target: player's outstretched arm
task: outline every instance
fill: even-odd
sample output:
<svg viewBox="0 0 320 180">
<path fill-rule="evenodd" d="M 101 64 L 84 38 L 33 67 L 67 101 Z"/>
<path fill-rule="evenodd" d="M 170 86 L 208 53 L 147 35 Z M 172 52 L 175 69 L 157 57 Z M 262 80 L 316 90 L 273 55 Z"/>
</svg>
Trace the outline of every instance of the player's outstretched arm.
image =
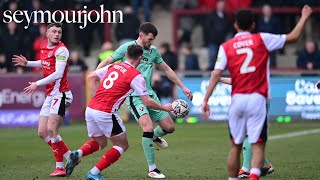
<svg viewBox="0 0 320 180">
<path fill-rule="evenodd" d="M 297 41 L 304 27 L 306 22 L 312 13 L 312 10 L 310 6 L 306 5 L 305 4 L 301 11 L 301 17 L 298 22 L 294 29 L 288 34 L 287 33 L 286 39 L 286 43 L 289 43 Z"/>
<path fill-rule="evenodd" d="M 14 64 L 14 66 L 19 66 L 34 67 L 40 68 L 42 67 L 41 62 L 41 60 L 33 61 L 27 61 L 27 60 L 24 56 L 20 55 L 13 55 L 12 60 L 12 61 Z"/>
<path fill-rule="evenodd" d="M 184 93 L 188 98 L 188 99 L 192 101 L 193 97 L 193 95 L 191 91 L 184 85 L 175 73 L 163 60 L 160 64 L 157 64 L 157 67 L 164 72 L 169 79 L 181 88 Z"/>
<path fill-rule="evenodd" d="M 231 85 L 232 83 L 232 82 L 231 78 L 227 77 L 220 77 L 220 82 Z"/>
<path fill-rule="evenodd" d="M 108 57 L 108 58 L 99 63 L 98 67 L 95 69 L 97 70 L 106 66 L 113 63 L 114 61 L 115 60 L 111 57 Z"/>
<path fill-rule="evenodd" d="M 144 105 L 151 109 L 159 110 L 168 111 L 166 112 L 173 111 L 172 105 L 173 104 L 169 103 L 165 105 L 162 105 L 157 102 L 154 100 L 148 95 L 142 95 L 144 96 L 140 96 L 142 101 Z"/>
<path fill-rule="evenodd" d="M 208 103 L 210 96 L 212 95 L 213 91 L 220 79 L 221 75 L 223 71 L 219 69 L 215 69 L 217 70 L 212 71 L 208 87 L 202 104 L 202 113 L 203 117 L 207 119 L 210 115 L 210 109 Z"/>
</svg>

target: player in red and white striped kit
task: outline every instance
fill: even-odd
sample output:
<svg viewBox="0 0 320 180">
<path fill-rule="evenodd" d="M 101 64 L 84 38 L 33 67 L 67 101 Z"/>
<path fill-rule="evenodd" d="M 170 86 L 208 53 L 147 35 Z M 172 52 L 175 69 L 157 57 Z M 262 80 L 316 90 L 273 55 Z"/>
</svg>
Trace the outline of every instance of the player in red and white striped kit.
<svg viewBox="0 0 320 180">
<path fill-rule="evenodd" d="M 127 47 L 126 61 L 116 64 L 112 64 L 92 72 L 88 77 L 90 86 L 96 93 L 89 103 L 85 113 L 88 133 L 88 136 L 93 139 L 84 144 L 79 150 L 72 152 L 66 166 L 67 174 L 70 175 L 75 167 L 79 162 L 79 158 L 93 153 L 107 146 L 107 139 L 110 139 L 114 146 L 108 150 L 97 164 L 87 173 L 86 178 L 89 179 L 104 179 L 101 174 L 101 171 L 117 161 L 120 157 L 128 148 L 128 141 L 125 127 L 117 112 L 127 96 L 129 96 L 134 90 L 137 95 L 141 97 L 142 102 L 148 107 L 157 110 L 172 111 L 173 109 L 171 104 L 162 105 L 158 103 L 150 97 L 146 88 L 146 83 L 143 76 L 136 68 L 139 64 L 142 58 L 143 49 L 138 45 L 134 44 Z"/>
<path fill-rule="evenodd" d="M 223 71 L 227 66 L 230 73 L 232 81 L 232 98 L 229 113 L 229 126 L 230 136 L 232 140 L 232 146 L 229 153 L 228 160 L 228 168 L 229 180 L 237 180 L 240 167 L 240 155 L 243 141 L 247 133 L 248 139 L 252 146 L 252 151 L 253 155 L 251 165 L 249 180 L 258 180 L 263 166 L 264 158 L 264 151 L 268 133 L 266 113 L 266 99 L 268 98 L 269 62 L 269 52 L 283 47 L 285 43 L 292 42 L 297 40 L 307 20 L 312 12 L 311 8 L 305 4 L 302 10 L 302 15 L 296 27 L 287 35 L 277 35 L 266 33 L 251 34 L 250 31 L 254 29 L 253 13 L 248 10 L 242 10 L 237 13 L 236 17 L 236 21 L 234 25 L 238 33 L 231 39 L 220 46 L 214 72 L 212 71 L 209 85 L 202 104 L 202 112 L 204 117 L 207 118 L 210 116 L 210 109 L 208 105 L 208 101 L 216 85 L 219 81 Z"/>
<path fill-rule="evenodd" d="M 46 92 L 47 96 L 40 112 L 38 130 L 38 135 L 51 146 L 56 160 L 56 169 L 49 175 L 53 177 L 58 176 L 66 176 L 66 172 L 64 168 L 63 157 L 68 158 L 71 152 L 66 145 L 59 134 L 59 129 L 65 115 L 66 111 L 72 102 L 73 98 L 67 78 L 69 52 L 66 46 L 60 41 L 62 36 L 62 23 L 53 23 L 48 25 L 46 35 L 48 40 L 46 44 L 41 45 L 41 60 L 29 61 L 22 55 L 16 55 L 12 58 L 15 65 L 42 68 L 44 78 L 34 82 L 29 82 L 30 85 L 24 89 L 25 93 L 31 94 L 36 90 L 38 86 L 46 86 Z"/>
</svg>

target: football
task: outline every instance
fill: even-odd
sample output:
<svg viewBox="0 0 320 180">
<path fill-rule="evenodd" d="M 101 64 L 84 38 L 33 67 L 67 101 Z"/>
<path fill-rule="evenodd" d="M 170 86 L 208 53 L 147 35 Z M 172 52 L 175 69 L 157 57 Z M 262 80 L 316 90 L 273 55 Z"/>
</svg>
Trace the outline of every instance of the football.
<svg viewBox="0 0 320 180">
<path fill-rule="evenodd" d="M 178 99 L 172 102 L 172 106 L 174 110 L 173 111 L 174 115 L 178 118 L 182 118 L 188 115 L 189 111 L 189 106 L 187 102 L 181 99 Z"/>
</svg>

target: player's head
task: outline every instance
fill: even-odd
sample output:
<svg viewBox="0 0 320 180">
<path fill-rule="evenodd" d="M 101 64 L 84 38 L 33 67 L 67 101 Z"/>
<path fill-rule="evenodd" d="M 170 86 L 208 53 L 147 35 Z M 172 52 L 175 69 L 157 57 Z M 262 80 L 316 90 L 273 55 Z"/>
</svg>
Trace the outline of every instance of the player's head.
<svg viewBox="0 0 320 180">
<path fill-rule="evenodd" d="M 46 35 L 48 39 L 48 43 L 54 45 L 58 44 L 60 42 L 62 35 L 62 24 L 60 23 L 52 23 L 47 26 L 47 30 Z"/>
<path fill-rule="evenodd" d="M 139 32 L 139 37 L 142 41 L 143 46 L 145 49 L 149 49 L 152 44 L 153 44 L 156 37 L 158 33 L 157 29 L 153 24 L 149 22 L 145 22 L 140 25 Z"/>
<path fill-rule="evenodd" d="M 133 44 L 129 46 L 128 47 L 126 55 L 127 60 L 132 61 L 134 61 L 131 63 L 135 63 L 133 64 L 138 65 L 140 62 L 142 58 L 143 51 L 142 47 L 136 44 Z"/>
<path fill-rule="evenodd" d="M 254 19 L 253 14 L 250 10 L 241 10 L 239 11 L 238 11 L 235 17 L 235 21 L 236 21 L 234 25 L 235 29 L 239 32 L 240 31 L 250 31 L 254 29 L 255 27 Z"/>
</svg>

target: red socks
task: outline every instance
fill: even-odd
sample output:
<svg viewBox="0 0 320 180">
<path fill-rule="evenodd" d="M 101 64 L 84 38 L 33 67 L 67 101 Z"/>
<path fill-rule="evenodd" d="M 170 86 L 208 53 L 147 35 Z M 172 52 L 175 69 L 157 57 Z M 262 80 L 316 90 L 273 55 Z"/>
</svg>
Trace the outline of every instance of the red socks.
<svg viewBox="0 0 320 180">
<path fill-rule="evenodd" d="M 63 156 L 69 149 L 65 144 L 63 141 L 63 140 L 60 141 L 55 143 L 51 143 L 51 145 L 54 155 L 56 159 L 56 162 L 63 162 Z"/>
<path fill-rule="evenodd" d="M 91 154 L 99 150 L 100 148 L 100 147 L 99 143 L 93 140 L 91 140 L 87 142 L 79 149 L 82 150 L 83 153 L 82 156 L 86 156 Z"/>
<path fill-rule="evenodd" d="M 106 168 L 108 167 L 119 159 L 122 153 L 120 153 L 117 149 L 113 147 L 114 148 L 109 149 L 102 157 L 98 163 L 96 165 L 97 168 L 101 171 Z"/>
</svg>

